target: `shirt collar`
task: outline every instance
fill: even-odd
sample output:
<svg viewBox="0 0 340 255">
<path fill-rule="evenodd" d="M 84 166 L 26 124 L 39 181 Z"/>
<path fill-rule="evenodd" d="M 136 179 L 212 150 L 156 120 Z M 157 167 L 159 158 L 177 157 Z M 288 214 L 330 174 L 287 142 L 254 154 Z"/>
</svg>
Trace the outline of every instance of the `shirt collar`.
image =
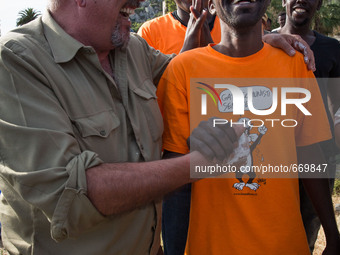
<svg viewBox="0 0 340 255">
<path fill-rule="evenodd" d="M 54 58 L 56 63 L 64 63 L 69 61 L 75 56 L 79 49 L 83 48 L 85 46 L 75 39 L 63 30 L 52 17 L 48 11 L 43 14 L 42 21 L 45 36 L 49 44 Z"/>
</svg>

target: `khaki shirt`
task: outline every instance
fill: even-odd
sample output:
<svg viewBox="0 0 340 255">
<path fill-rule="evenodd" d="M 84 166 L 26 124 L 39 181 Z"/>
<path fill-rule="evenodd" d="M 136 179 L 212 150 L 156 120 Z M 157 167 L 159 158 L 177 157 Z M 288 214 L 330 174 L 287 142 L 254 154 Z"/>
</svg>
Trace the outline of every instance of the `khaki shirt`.
<svg viewBox="0 0 340 255">
<path fill-rule="evenodd" d="M 55 254 L 104 254 L 154 254 L 159 247 L 159 231 L 157 222 L 160 216 L 156 204 L 150 204 L 131 212 L 109 217 L 102 216 L 87 198 L 86 169 L 104 162 L 131 162 L 159 160 L 161 152 L 162 119 L 157 103 L 155 92 L 158 81 L 171 58 L 149 47 L 143 39 L 133 34 L 126 50 L 117 49 L 110 52 L 110 60 L 115 72 L 115 79 L 109 76 L 102 68 L 94 49 L 83 45 L 70 36 L 47 13 L 42 17 L 1 37 L 0 46 L 0 187 L 2 194 L 0 201 L 0 219 L 4 246 L 12 254 L 36 254 L 40 255 Z"/>
</svg>

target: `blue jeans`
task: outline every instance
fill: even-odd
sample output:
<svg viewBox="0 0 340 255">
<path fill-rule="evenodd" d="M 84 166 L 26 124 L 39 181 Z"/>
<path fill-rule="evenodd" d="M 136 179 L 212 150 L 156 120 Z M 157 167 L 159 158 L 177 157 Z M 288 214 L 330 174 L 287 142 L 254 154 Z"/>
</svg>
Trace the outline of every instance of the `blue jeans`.
<svg viewBox="0 0 340 255">
<path fill-rule="evenodd" d="M 189 222 L 190 209 L 191 193 L 191 184 L 187 184 L 168 196 L 164 198 L 163 204 L 162 219 L 162 235 L 165 255 L 182 255 L 184 254 L 187 237 Z"/>
</svg>

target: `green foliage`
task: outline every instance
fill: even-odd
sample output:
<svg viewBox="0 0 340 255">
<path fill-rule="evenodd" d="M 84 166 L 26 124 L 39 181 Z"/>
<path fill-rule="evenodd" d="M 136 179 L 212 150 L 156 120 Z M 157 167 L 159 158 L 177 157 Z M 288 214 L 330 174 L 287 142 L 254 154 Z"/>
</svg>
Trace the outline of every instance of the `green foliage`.
<svg viewBox="0 0 340 255">
<path fill-rule="evenodd" d="M 133 32 L 137 32 L 139 28 L 140 28 L 143 23 L 135 22 L 131 22 L 131 29 Z"/>
<path fill-rule="evenodd" d="M 281 11 L 285 11 L 285 8 L 282 7 L 282 0 L 272 0 L 270 5 L 267 10 L 267 12 L 266 12 L 268 16 L 272 21 L 272 29 L 279 27 L 279 25 L 277 21 L 278 15 Z"/>
<path fill-rule="evenodd" d="M 166 8 L 167 12 L 172 12 L 176 10 L 177 9 L 176 4 L 174 1 L 175 0 L 165 0 L 166 2 Z"/>
<path fill-rule="evenodd" d="M 16 21 L 16 26 L 21 26 L 35 19 L 40 15 L 41 15 L 39 11 L 37 11 L 32 8 L 28 8 L 19 12 L 19 16 Z"/>
<path fill-rule="evenodd" d="M 313 28 L 317 31 L 323 34 L 332 34 L 334 29 L 340 26 L 340 5 L 338 2 L 337 4 L 333 3 L 324 3 L 319 12 L 316 13 L 313 24 Z"/>
<path fill-rule="evenodd" d="M 137 22 L 132 21 L 131 24 L 131 29 L 132 31 L 137 33 L 138 29 L 142 26 L 143 23 Z M 155 18 L 161 16 L 162 14 L 162 12 L 158 12 L 155 14 Z M 148 20 L 150 20 L 149 18 Z"/>
<path fill-rule="evenodd" d="M 340 195 L 340 179 L 335 179 L 334 187 L 333 191 L 333 195 Z"/>
</svg>

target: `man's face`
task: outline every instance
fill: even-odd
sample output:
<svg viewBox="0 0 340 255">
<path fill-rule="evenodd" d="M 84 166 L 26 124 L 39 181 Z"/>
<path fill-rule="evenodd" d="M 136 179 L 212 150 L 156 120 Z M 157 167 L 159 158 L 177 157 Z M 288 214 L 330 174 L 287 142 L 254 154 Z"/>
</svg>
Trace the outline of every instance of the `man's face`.
<svg viewBox="0 0 340 255">
<path fill-rule="evenodd" d="M 244 28 L 256 25 L 260 21 L 268 6 L 271 0 L 213 0 L 215 7 L 217 15 L 221 20 L 231 27 L 236 28 Z"/>
<path fill-rule="evenodd" d="M 130 15 L 134 13 L 134 9 L 138 7 L 139 5 L 140 0 L 128 0 L 123 6 L 120 10 L 114 27 L 111 36 L 111 41 L 113 46 L 116 47 L 126 47 L 130 38 L 131 23 L 129 18 L 129 14 Z"/>
<path fill-rule="evenodd" d="M 85 25 L 82 26 L 84 30 L 81 34 L 86 36 L 83 40 L 86 44 L 91 45 L 98 51 L 106 51 L 118 47 L 123 47 L 127 45 L 130 37 L 130 33 L 131 23 L 128 16 L 133 13 L 134 9 L 138 7 L 141 0 L 94 0 L 87 2 L 86 8 L 79 9 L 84 11 L 82 14 L 82 19 Z"/>
<path fill-rule="evenodd" d="M 316 11 L 320 8 L 321 4 L 321 0 L 283 0 L 283 4 L 286 8 L 287 16 L 290 22 L 295 26 L 303 26 L 310 23 Z"/>
<path fill-rule="evenodd" d="M 285 25 L 286 18 L 286 14 L 283 14 L 278 17 L 278 22 L 281 28 L 282 27 Z"/>
</svg>

